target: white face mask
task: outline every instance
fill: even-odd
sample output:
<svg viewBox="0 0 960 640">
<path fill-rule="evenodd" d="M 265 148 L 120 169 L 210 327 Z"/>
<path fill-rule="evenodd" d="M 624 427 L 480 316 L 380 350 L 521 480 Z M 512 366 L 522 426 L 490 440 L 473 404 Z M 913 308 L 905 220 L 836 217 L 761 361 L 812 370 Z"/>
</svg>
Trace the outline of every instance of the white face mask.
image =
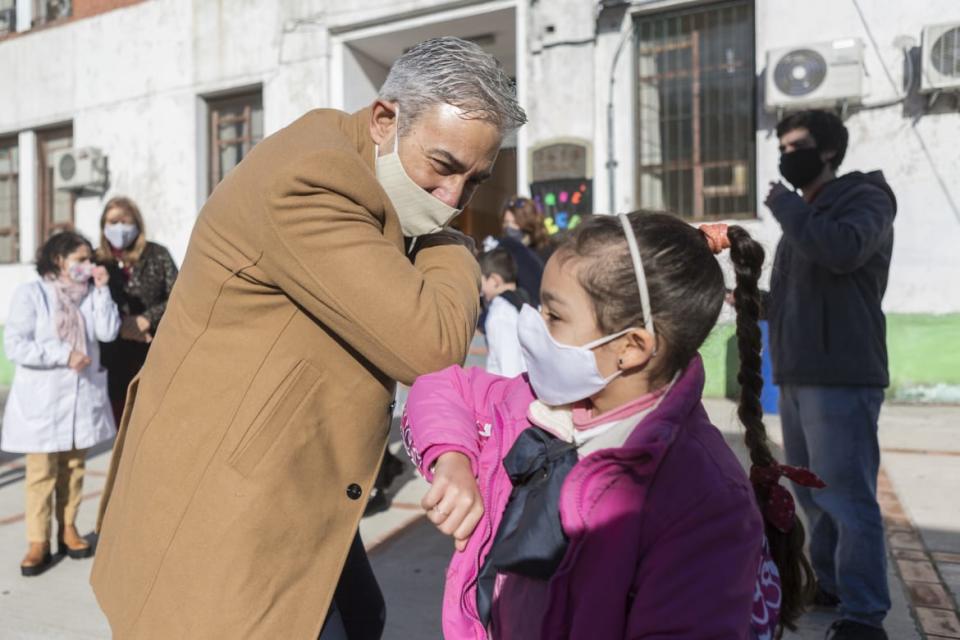
<svg viewBox="0 0 960 640">
<path fill-rule="evenodd" d="M 103 232 L 105 237 L 108 241 L 115 249 L 120 250 L 126 249 L 139 235 L 139 229 L 136 224 L 120 223 L 111 223 L 106 225 Z"/>
<path fill-rule="evenodd" d="M 397 131 L 395 138 L 393 152 L 379 156 L 379 146 L 376 147 L 376 175 L 382 187 L 387 194 L 398 215 L 404 237 L 416 237 L 440 231 L 460 213 L 461 209 L 450 207 L 420 187 L 408 176 L 403 167 L 398 153 L 399 141 L 399 109 L 397 115 Z"/>
<path fill-rule="evenodd" d="M 581 346 L 564 345 L 557 342 L 551 335 L 540 313 L 532 307 L 526 306 L 521 310 L 518 326 L 518 337 L 527 369 L 529 381 L 539 400 L 548 406 L 562 406 L 588 398 L 603 390 L 609 383 L 621 374 L 619 370 L 606 378 L 600 373 L 593 349 L 608 343 L 628 333 L 631 327 Z M 619 214 L 625 233 L 638 283 L 645 328 L 656 342 L 650 307 L 646 279 L 632 227 L 626 214 Z"/>
<path fill-rule="evenodd" d="M 518 336 L 530 383 L 540 401 L 550 406 L 566 405 L 594 395 L 603 389 L 619 375 L 620 370 L 607 378 L 601 375 L 593 350 L 627 333 L 629 329 L 599 339 L 582 346 L 572 346 L 559 343 L 551 336 L 542 315 L 530 305 L 522 307 L 518 323 Z"/>
</svg>

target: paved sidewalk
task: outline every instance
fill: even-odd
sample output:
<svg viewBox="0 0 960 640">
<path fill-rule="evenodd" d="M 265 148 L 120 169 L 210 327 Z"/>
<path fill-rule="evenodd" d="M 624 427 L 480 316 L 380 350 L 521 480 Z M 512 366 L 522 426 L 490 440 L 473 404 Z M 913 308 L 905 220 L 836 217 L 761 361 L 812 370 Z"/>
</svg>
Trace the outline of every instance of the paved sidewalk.
<svg viewBox="0 0 960 640">
<path fill-rule="evenodd" d="M 960 407 L 922 407 L 886 406 L 881 417 L 884 475 L 881 481 L 881 496 L 888 528 L 891 551 L 889 577 L 893 607 L 885 623 L 890 640 L 960 638 L 960 629 L 955 618 L 960 599 L 960 515 L 955 496 L 960 484 Z M 387 640 L 440 638 L 439 610 L 445 567 L 453 548 L 450 542 L 423 519 L 372 552 L 372 563 L 388 599 Z M 746 454 L 732 401 L 706 400 L 706 408 L 744 462 Z M 784 634 L 789 639 L 820 640 L 836 616 L 830 611 L 817 610 L 805 615 L 797 632 Z M 771 438 L 780 444 L 779 420 L 775 416 L 766 418 Z"/>
<path fill-rule="evenodd" d="M 891 548 L 890 578 L 894 605 L 887 622 L 888 633 L 893 640 L 929 638 L 960 638 L 960 626 L 956 621 L 956 608 L 960 600 L 960 511 L 956 507 L 956 493 L 960 485 L 960 407 L 887 407 L 880 420 L 886 479 L 880 494 L 888 520 Z M 0 639 L 12 640 L 109 638 L 109 629 L 87 584 L 91 561 L 61 560 L 41 577 L 26 579 L 19 576 L 18 564 L 25 549 L 22 518 L 23 486 L 22 459 L 0 452 Z M 360 528 L 388 603 L 387 639 L 402 640 L 440 638 L 439 610 L 444 570 L 453 546 L 422 519 L 418 504 L 427 486 L 408 466 L 391 490 L 391 509 L 364 519 Z M 91 531 L 110 455 L 103 447 L 90 457 L 79 524 L 81 531 Z M 713 399 L 706 404 L 713 419 L 742 454 L 732 403 Z M 829 612 L 814 612 L 805 617 L 798 634 L 787 634 L 787 638 L 820 639 L 833 618 Z M 780 427 L 775 417 L 768 420 L 775 441 Z M 391 449 L 400 449 L 395 433 Z M 917 622 L 923 622 L 926 636 Z"/>
</svg>

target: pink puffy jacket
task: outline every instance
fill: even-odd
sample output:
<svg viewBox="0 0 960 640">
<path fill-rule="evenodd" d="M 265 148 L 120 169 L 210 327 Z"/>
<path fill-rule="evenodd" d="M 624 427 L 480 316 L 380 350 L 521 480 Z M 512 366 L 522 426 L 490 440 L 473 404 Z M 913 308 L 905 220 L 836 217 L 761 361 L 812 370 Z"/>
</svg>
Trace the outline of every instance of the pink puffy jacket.
<svg viewBox="0 0 960 640">
<path fill-rule="evenodd" d="M 700 402 L 705 374 L 697 356 L 662 401 L 635 429 L 623 447 L 598 451 L 582 459 L 564 481 L 560 504 L 562 526 L 570 541 L 564 560 L 548 584 L 545 611 L 524 613 L 538 616 L 541 638 L 588 638 L 596 640 L 620 638 L 749 639 L 772 637 L 779 605 L 779 579 L 765 549 L 762 522 L 748 478 L 718 430 L 710 422 Z M 458 451 L 470 458 L 484 500 L 485 514 L 462 552 L 455 552 L 448 569 L 443 602 L 442 623 L 445 640 L 485 639 L 489 635 L 477 617 L 475 581 L 491 545 L 512 488 L 501 462 L 521 431 L 531 426 L 526 416 L 534 395 L 525 377 L 502 378 L 478 369 L 451 368 L 419 378 L 411 389 L 401 429 L 408 454 L 429 482 L 433 463 L 443 452 Z M 518 629 L 530 621 L 517 620 Z"/>
</svg>

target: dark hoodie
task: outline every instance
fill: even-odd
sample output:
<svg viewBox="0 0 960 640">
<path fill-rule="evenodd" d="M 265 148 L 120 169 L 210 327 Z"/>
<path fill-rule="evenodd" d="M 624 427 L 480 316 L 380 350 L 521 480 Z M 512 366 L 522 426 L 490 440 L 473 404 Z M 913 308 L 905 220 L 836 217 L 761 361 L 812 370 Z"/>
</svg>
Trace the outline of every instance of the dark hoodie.
<svg viewBox="0 0 960 640">
<path fill-rule="evenodd" d="M 774 261 L 768 311 L 774 379 L 777 384 L 878 386 L 885 387 L 889 384 L 884 316 L 881 303 L 887 284 L 893 244 L 896 198 L 880 171 L 868 173 L 854 172 L 826 183 L 810 205 L 794 192 L 783 193 L 772 202 L 771 209 L 784 231 Z"/>
</svg>

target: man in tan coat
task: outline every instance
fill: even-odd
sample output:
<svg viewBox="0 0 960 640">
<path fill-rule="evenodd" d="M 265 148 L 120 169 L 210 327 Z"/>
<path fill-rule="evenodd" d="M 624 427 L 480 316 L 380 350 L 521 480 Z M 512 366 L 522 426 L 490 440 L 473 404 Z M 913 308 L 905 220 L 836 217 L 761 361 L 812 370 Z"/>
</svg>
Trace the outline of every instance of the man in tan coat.
<svg viewBox="0 0 960 640">
<path fill-rule="evenodd" d="M 372 107 L 351 115 L 331 110 L 315 110 L 258 144 L 216 189 L 198 216 L 181 273 L 143 370 L 130 388 L 101 509 L 99 550 L 90 581 L 116 638 L 201 639 L 314 639 L 320 634 L 387 440 L 395 384 L 464 360 L 476 323 L 479 275 L 475 260 L 454 233 L 442 230 L 490 172 L 505 133 L 523 124 L 525 117 L 514 96 L 512 84 L 494 59 L 474 45 L 453 37 L 424 42 L 398 59 Z"/>
</svg>

